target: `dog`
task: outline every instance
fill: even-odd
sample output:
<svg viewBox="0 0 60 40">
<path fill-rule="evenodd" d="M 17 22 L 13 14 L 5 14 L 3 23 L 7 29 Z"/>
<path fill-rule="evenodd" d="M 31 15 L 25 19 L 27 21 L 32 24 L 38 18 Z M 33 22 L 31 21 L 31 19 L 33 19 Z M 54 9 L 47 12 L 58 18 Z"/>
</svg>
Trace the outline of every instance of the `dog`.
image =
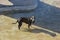
<svg viewBox="0 0 60 40">
<path fill-rule="evenodd" d="M 30 29 L 31 24 L 34 23 L 35 23 L 35 16 L 30 16 L 32 17 L 29 17 L 25 18 L 27 17 L 22 17 L 17 20 L 16 23 L 18 23 L 18 29 L 20 30 L 22 23 L 23 22 L 27 24 L 28 24 L 28 28 Z"/>
</svg>

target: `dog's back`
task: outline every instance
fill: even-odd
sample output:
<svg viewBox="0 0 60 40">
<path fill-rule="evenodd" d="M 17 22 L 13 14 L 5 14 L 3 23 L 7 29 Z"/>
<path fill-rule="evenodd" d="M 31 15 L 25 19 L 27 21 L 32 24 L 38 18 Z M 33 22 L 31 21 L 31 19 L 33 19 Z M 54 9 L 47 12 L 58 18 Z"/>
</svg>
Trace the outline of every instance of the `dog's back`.
<svg viewBox="0 0 60 40">
<path fill-rule="evenodd" d="M 23 22 L 28 23 L 29 22 L 29 18 L 21 17 L 20 21 Z"/>
<path fill-rule="evenodd" d="M 21 17 L 19 20 L 19 22 L 21 22 L 30 23 L 28 22 L 34 23 L 35 21 L 35 17 L 33 16 L 31 17 Z"/>
</svg>

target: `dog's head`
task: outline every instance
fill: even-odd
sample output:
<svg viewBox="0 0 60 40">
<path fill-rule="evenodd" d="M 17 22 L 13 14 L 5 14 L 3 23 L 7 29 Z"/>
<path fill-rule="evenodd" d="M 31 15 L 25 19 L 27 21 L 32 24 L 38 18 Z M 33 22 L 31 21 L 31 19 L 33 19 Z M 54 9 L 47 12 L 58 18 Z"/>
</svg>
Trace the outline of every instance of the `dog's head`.
<svg viewBox="0 0 60 40">
<path fill-rule="evenodd" d="M 31 21 L 32 19 L 32 23 L 35 23 L 35 16 L 31 16 L 30 19 Z"/>
</svg>

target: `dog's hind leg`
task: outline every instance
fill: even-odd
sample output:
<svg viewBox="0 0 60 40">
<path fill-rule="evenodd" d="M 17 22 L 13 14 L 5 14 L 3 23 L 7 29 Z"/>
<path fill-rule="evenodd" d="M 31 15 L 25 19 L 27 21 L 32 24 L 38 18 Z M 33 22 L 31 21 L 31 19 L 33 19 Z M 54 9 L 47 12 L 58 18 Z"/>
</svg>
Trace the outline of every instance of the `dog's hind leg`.
<svg viewBox="0 0 60 40">
<path fill-rule="evenodd" d="M 31 24 L 28 24 L 28 31 L 31 31 L 30 26 L 31 28 Z"/>
<path fill-rule="evenodd" d="M 18 26 L 19 31 L 22 24 L 22 22 L 21 21 L 18 25 Z"/>
</svg>

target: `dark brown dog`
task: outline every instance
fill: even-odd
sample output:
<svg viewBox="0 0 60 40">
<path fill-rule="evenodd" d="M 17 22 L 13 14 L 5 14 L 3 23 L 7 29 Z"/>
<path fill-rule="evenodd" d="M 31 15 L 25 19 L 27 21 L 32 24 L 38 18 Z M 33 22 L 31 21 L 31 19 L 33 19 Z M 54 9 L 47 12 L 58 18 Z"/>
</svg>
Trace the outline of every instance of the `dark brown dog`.
<svg viewBox="0 0 60 40">
<path fill-rule="evenodd" d="M 28 28 L 30 29 L 31 24 L 35 22 L 35 17 L 33 16 L 31 17 L 27 17 L 29 18 L 23 17 L 22 17 L 19 19 L 18 19 L 16 23 L 18 22 L 18 28 L 19 30 L 22 24 L 23 21 L 24 23 L 28 24 Z"/>
</svg>

